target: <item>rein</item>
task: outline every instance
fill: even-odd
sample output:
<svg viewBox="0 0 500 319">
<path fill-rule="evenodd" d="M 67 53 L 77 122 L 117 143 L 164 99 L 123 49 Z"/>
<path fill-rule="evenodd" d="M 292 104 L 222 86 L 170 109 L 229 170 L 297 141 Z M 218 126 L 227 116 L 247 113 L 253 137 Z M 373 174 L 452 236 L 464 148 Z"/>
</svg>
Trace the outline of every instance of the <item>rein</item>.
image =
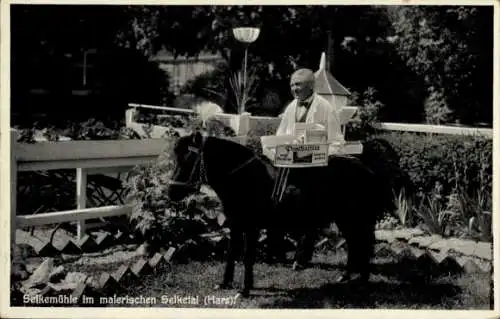
<svg viewBox="0 0 500 319">
<path fill-rule="evenodd" d="M 188 187 L 193 188 L 199 190 L 202 184 L 208 184 L 208 178 L 206 172 L 206 166 L 204 158 L 204 148 L 206 140 L 206 137 L 204 137 L 200 149 L 192 146 L 188 146 L 188 150 L 190 153 L 194 153 L 197 157 L 192 169 L 189 177 L 187 182 L 183 182 L 174 180 L 169 181 L 171 185 L 176 185 Z M 258 159 L 254 154 L 252 157 L 228 172 L 227 174 L 231 175 L 237 172 L 245 167 L 254 161 Z M 197 169 L 198 169 L 198 177 L 194 181 L 194 176 Z"/>
</svg>

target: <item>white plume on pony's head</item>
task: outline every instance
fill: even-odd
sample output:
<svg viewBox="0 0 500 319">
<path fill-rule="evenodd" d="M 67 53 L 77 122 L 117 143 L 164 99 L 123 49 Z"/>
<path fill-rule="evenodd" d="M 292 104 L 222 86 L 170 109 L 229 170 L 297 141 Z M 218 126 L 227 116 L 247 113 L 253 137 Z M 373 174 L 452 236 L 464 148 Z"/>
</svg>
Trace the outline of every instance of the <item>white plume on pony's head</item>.
<svg viewBox="0 0 500 319">
<path fill-rule="evenodd" d="M 222 108 L 218 105 L 212 102 L 208 101 L 204 101 L 196 105 L 194 109 L 195 111 L 198 115 L 203 124 L 204 124 L 209 120 L 215 116 L 217 114 L 224 113 Z"/>
</svg>

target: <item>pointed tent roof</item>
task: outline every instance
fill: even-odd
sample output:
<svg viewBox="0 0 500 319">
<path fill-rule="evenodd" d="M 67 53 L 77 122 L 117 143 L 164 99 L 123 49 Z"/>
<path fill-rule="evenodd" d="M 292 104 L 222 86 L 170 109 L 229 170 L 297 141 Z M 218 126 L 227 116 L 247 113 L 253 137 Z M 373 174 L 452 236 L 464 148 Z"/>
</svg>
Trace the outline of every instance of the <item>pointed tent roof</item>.
<svg viewBox="0 0 500 319">
<path fill-rule="evenodd" d="M 315 86 L 316 93 L 323 95 L 335 95 L 348 96 L 352 94 L 335 79 L 331 73 L 326 70 L 325 65 L 325 61 L 326 59 L 324 51 L 321 56 L 319 70 L 315 72 L 316 83 Z"/>
</svg>

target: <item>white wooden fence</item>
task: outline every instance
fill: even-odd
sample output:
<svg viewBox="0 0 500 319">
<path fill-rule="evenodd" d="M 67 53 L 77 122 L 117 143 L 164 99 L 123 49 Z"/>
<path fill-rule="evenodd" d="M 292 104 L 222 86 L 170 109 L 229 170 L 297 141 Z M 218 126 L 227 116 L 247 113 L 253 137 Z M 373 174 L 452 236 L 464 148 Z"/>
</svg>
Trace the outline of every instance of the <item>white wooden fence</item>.
<svg viewBox="0 0 500 319">
<path fill-rule="evenodd" d="M 475 135 L 482 136 L 486 138 L 493 138 L 493 129 L 485 128 L 471 128 L 454 126 L 399 123 L 382 122 L 378 124 L 377 128 L 383 130 L 441 134 L 462 135 Z M 262 124 L 268 124 L 275 127 L 279 125 L 280 118 L 275 117 L 251 116 L 248 112 L 241 115 L 227 114 L 217 114 L 216 118 L 230 125 L 235 131 L 237 135 L 246 136 L 248 132 Z M 179 114 L 194 114 L 193 110 L 141 104 L 135 104 L 131 103 L 126 113 L 126 125 L 140 133 L 143 132 L 142 124 L 134 121 L 135 116 L 138 108 L 159 110 Z M 354 119 L 359 108 L 356 106 L 344 106 L 340 112 L 340 121 L 343 126 Z M 161 136 L 167 129 L 162 126 L 153 126 L 153 136 Z"/>
<path fill-rule="evenodd" d="M 134 166 L 154 161 L 166 146 L 165 139 L 130 140 L 46 142 L 31 144 L 17 143 L 17 133 L 12 130 L 11 135 L 11 235 L 11 241 L 15 243 L 15 229 L 22 227 L 76 221 L 79 237 L 83 236 L 85 229 L 85 220 L 105 217 L 116 216 L 130 213 L 132 208 L 128 205 L 107 206 L 91 208 L 86 208 L 87 194 L 87 176 L 93 174 L 101 174 L 128 171 Z M 46 170 L 54 170 L 56 169 L 76 169 L 76 202 L 77 206 L 75 210 L 63 211 L 32 215 L 17 215 L 16 195 L 17 185 L 17 173 L 25 171 Z"/>
<path fill-rule="evenodd" d="M 133 207 L 129 205 L 115 205 L 91 208 L 86 208 L 87 194 L 87 176 L 93 174 L 111 173 L 128 171 L 136 165 L 148 163 L 155 160 L 167 146 L 164 138 L 153 138 L 138 140 L 80 141 L 46 142 L 33 144 L 17 143 L 17 133 L 12 130 L 11 135 L 11 243 L 15 243 L 16 228 L 66 222 L 77 222 L 78 236 L 83 236 L 85 229 L 85 220 L 122 215 L 131 213 Z M 46 170 L 76 169 L 76 210 L 71 210 L 32 215 L 17 215 L 16 199 L 17 195 L 17 173 L 25 171 Z M 382 123 L 379 128 L 389 130 L 436 133 L 443 134 L 479 134 L 493 139 L 493 130 L 489 129 L 464 128 L 448 126 L 432 126 L 416 124 Z M 238 136 L 235 140 L 244 143 L 240 138 L 245 136 L 259 121 L 267 121 L 271 123 L 279 123 L 279 119 L 268 117 L 254 117 L 247 114 L 239 115 L 221 114 L 217 116 L 228 122 L 235 130 Z M 135 109 L 139 107 L 163 110 L 180 113 L 190 113 L 194 111 L 162 107 L 131 104 L 131 109 L 127 110 L 126 117 L 127 126 L 139 131 L 143 129 L 142 124 L 133 122 Z M 346 108 L 342 116 L 343 123 L 347 123 L 355 112 L 355 107 Z M 161 135 L 165 128 L 158 125 L 155 129 L 161 131 L 155 135 Z"/>
</svg>

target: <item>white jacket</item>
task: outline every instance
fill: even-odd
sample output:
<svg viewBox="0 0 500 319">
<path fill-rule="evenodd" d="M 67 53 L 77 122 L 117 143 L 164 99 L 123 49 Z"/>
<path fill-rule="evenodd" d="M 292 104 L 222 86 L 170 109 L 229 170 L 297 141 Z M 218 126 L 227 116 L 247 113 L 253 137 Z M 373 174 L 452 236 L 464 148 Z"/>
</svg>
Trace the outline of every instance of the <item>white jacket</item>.
<svg viewBox="0 0 500 319">
<path fill-rule="evenodd" d="M 324 98 L 314 93 L 313 100 L 306 117 L 306 123 L 315 123 L 324 126 L 328 135 L 328 143 L 336 142 L 341 144 L 345 143 L 344 137 L 341 130 L 340 120 L 339 115 L 335 108 Z M 297 99 L 294 99 L 286 108 L 282 115 L 281 121 L 276 133 L 276 135 L 294 135 L 296 119 Z"/>
</svg>

